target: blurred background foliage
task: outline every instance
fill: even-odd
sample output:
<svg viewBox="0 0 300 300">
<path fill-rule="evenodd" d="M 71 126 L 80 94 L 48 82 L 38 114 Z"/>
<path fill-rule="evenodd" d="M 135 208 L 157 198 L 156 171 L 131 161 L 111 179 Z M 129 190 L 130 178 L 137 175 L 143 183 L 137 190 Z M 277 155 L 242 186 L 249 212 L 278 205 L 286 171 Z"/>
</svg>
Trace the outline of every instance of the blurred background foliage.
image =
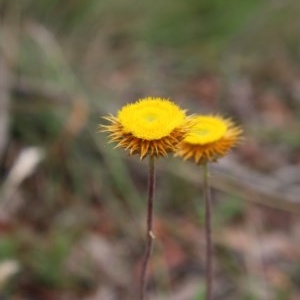
<svg viewBox="0 0 300 300">
<path fill-rule="evenodd" d="M 85 0 L 0 0 L 0 125 L 1 129 L 0 146 L 0 296 L 4 299 L 77 300 L 133 299 L 136 294 L 139 267 L 144 247 L 146 163 L 112 148 L 104 134 L 96 133 L 101 116 L 116 112 L 121 105 L 147 95 L 169 97 L 191 112 L 220 112 L 231 116 L 245 128 L 245 141 L 221 167 L 213 171 L 214 219 L 216 254 L 216 293 L 224 299 L 299 299 L 300 255 L 298 249 L 300 224 L 296 217 L 300 210 L 294 196 L 299 192 L 300 140 L 299 136 L 300 96 L 300 2 L 296 0 L 276 1 L 201 0 L 153 1 L 117 0 L 113 1 Z M 155 225 L 157 238 L 150 277 L 150 299 L 203 300 L 203 213 L 199 169 L 171 158 L 159 162 Z M 30 168 L 26 167 L 32 157 L 26 151 L 30 146 L 37 150 Z"/>
</svg>

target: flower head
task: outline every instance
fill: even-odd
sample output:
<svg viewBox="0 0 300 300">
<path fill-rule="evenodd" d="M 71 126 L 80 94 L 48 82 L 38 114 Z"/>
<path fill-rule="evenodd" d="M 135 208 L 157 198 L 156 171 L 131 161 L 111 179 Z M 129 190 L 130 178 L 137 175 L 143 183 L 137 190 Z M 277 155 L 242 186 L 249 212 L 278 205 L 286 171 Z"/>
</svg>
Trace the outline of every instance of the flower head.
<svg viewBox="0 0 300 300">
<path fill-rule="evenodd" d="M 161 156 L 166 156 L 168 152 L 174 151 L 177 144 L 183 137 L 187 130 L 188 118 L 186 118 L 185 111 L 181 109 L 174 103 L 166 99 L 149 97 L 141 99 L 134 103 L 128 104 L 119 110 L 116 117 L 111 115 L 105 118 L 110 124 L 101 126 L 102 131 L 110 132 L 110 141 L 118 143 L 116 147 L 122 147 L 130 151 L 130 155 L 138 154 L 142 160 L 147 155 L 158 157 Z"/>
<path fill-rule="evenodd" d="M 194 118 L 192 127 L 184 139 L 178 144 L 176 154 L 174 155 L 182 157 L 185 160 L 191 159 L 195 161 L 196 164 L 200 164 L 211 161 L 215 161 L 226 154 L 231 148 L 239 142 L 242 133 L 242 129 L 234 124 L 230 119 L 225 119 L 218 116 L 205 116 L 199 115 Z"/>
</svg>

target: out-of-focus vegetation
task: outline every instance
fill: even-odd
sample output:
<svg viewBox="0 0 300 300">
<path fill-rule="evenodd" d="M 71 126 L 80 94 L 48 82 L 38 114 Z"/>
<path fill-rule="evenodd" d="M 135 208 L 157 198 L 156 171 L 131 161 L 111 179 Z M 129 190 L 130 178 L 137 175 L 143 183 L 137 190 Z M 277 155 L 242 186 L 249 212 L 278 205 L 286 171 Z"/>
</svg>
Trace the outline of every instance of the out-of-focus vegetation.
<svg viewBox="0 0 300 300">
<path fill-rule="evenodd" d="M 88 0 L 0 0 L 0 295 L 3 299 L 76 300 L 135 299 L 139 270 L 144 248 L 146 164 L 108 145 L 105 135 L 97 133 L 100 116 L 115 112 L 123 104 L 148 95 L 169 97 L 192 112 L 220 112 L 231 116 L 245 128 L 245 141 L 231 156 L 213 167 L 214 223 L 216 294 L 223 299 L 300 299 L 299 209 L 300 127 L 300 78 L 299 1 L 178 0 L 148 1 L 120 0 L 110 1 Z M 191 165 L 170 157 L 159 161 L 155 222 L 157 238 L 152 260 L 149 292 L 151 299 L 203 300 L 204 248 L 202 227 L 201 172 Z M 35 146 L 35 152 L 25 152 Z"/>
</svg>

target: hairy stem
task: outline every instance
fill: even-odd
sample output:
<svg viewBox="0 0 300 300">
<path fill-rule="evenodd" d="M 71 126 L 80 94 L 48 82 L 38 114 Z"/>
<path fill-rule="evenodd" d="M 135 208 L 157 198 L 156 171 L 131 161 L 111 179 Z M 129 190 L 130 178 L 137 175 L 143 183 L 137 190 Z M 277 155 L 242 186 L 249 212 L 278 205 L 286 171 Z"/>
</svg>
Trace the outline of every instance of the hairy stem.
<svg viewBox="0 0 300 300">
<path fill-rule="evenodd" d="M 147 213 L 147 237 L 145 253 L 144 260 L 142 265 L 141 274 L 141 281 L 140 300 L 144 300 L 146 296 L 147 282 L 147 272 L 149 261 L 151 255 L 154 237 L 155 237 L 152 231 L 153 215 L 153 204 L 155 185 L 155 158 L 151 156 L 149 156 L 149 162 L 148 185 L 148 190 Z"/>
<path fill-rule="evenodd" d="M 204 167 L 204 173 L 203 171 L 204 181 L 204 186 L 205 208 L 205 229 L 206 251 L 206 293 L 205 300 L 211 300 L 212 298 L 212 269 L 213 249 L 212 245 L 211 222 L 211 193 L 209 185 L 209 176 L 208 165 L 206 162 L 203 167 Z"/>
</svg>

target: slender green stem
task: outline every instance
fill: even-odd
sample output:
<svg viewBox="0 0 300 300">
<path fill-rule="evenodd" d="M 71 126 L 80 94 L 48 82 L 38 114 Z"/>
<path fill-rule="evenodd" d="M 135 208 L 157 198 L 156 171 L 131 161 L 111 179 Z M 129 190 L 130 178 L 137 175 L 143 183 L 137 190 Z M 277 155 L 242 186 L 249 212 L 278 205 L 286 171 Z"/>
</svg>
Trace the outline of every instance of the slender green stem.
<svg viewBox="0 0 300 300">
<path fill-rule="evenodd" d="M 149 260 L 151 255 L 154 237 L 155 237 L 152 230 L 153 216 L 153 204 L 155 185 L 155 158 L 151 156 L 149 156 L 149 163 L 148 186 L 148 191 L 147 214 L 147 237 L 145 253 L 144 260 L 142 265 L 141 274 L 141 281 L 140 300 L 144 300 L 146 296 L 147 282 L 147 272 Z"/>
<path fill-rule="evenodd" d="M 204 186 L 205 208 L 205 229 L 206 251 L 206 293 L 205 300 L 211 300 L 212 298 L 212 280 L 213 282 L 212 275 L 213 249 L 212 244 L 211 223 L 211 193 L 209 185 L 209 176 L 208 165 L 206 162 L 204 165 L 203 180 L 204 178 Z"/>
</svg>

